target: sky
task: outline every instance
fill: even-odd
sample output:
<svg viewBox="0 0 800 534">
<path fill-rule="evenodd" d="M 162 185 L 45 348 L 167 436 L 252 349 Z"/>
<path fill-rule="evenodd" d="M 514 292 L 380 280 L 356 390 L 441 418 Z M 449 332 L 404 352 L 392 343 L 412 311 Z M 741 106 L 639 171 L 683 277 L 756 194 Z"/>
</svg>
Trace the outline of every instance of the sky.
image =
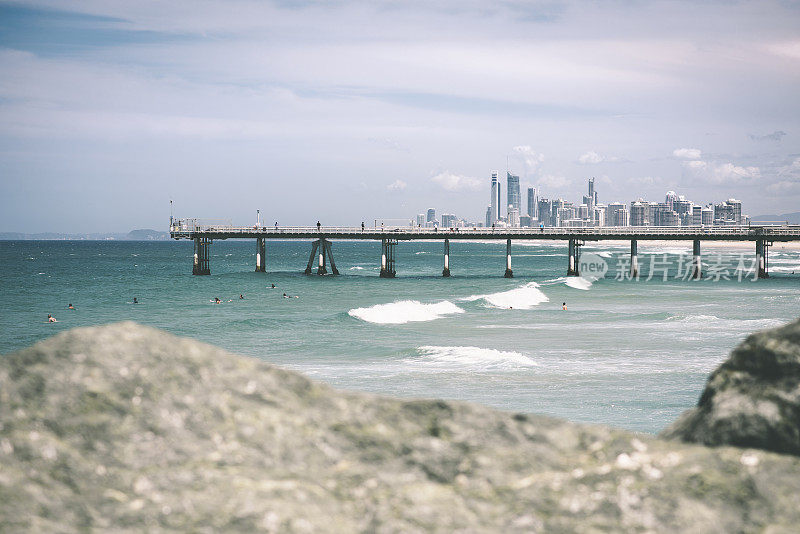
<svg viewBox="0 0 800 534">
<path fill-rule="evenodd" d="M 703 204 L 736 197 L 750 216 L 800 211 L 800 2 L 503 1 L 328 1 L 174 0 L 170 1 L 56 0 L 0 3 L 0 232 L 119 232 L 137 228 L 167 229 L 172 199 L 175 216 L 253 225 L 258 209 L 268 225 L 356 225 L 363 221 L 409 219 L 431 207 L 477 222 L 484 219 L 492 171 L 505 172 L 520 174 L 523 187 L 538 186 L 542 196 L 580 202 L 589 177 L 595 177 L 600 202 L 662 201 L 668 189 Z"/>
</svg>

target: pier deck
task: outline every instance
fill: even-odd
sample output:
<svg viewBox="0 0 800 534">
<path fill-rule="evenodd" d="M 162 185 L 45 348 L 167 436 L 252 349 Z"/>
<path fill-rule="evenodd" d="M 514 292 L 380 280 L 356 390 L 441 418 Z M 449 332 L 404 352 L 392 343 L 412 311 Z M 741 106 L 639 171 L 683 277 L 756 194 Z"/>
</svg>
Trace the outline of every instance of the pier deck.
<svg viewBox="0 0 800 534">
<path fill-rule="evenodd" d="M 444 276 L 450 276 L 449 241 L 454 240 L 507 240 L 505 276 L 511 277 L 511 240 L 568 240 L 568 276 L 579 276 L 579 249 L 586 241 L 630 241 L 632 273 L 638 278 L 637 242 L 659 240 L 692 241 L 696 278 L 701 278 L 700 241 L 754 241 L 759 277 L 766 278 L 768 249 L 773 243 L 800 240 L 800 225 L 771 225 L 692 227 L 652 227 L 644 226 L 571 228 L 567 227 L 521 228 L 490 228 L 480 227 L 462 228 L 366 227 L 301 227 L 261 226 L 239 227 L 228 224 L 205 223 L 197 219 L 174 220 L 169 228 L 172 239 L 187 239 L 195 241 L 194 274 L 211 274 L 208 249 L 213 240 L 238 239 L 256 239 L 257 245 L 256 271 L 265 272 L 266 258 L 264 240 L 287 239 L 309 239 L 313 241 L 311 257 L 305 270 L 307 274 L 311 273 L 315 257 L 319 252 L 317 274 L 328 274 L 326 264 L 331 263 L 331 273 L 338 273 L 333 261 L 331 240 L 368 240 L 381 241 L 381 277 L 395 277 L 394 249 L 399 241 L 434 240 L 444 241 Z"/>
</svg>

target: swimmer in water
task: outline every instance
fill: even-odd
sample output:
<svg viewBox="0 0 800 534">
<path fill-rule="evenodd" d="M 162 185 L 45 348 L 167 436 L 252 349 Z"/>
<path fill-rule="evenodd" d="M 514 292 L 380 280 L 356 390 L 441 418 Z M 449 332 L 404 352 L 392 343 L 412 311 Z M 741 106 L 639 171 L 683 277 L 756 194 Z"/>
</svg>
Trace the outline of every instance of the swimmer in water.
<svg viewBox="0 0 800 534">
<path fill-rule="evenodd" d="M 58 321 L 50 314 L 48 314 L 48 322 L 50 323 L 54 323 Z"/>
<path fill-rule="evenodd" d="M 562 305 L 562 310 L 566 311 L 567 309 L 567 307 L 566 302 L 563 302 Z"/>
<path fill-rule="evenodd" d="M 292 298 L 285 293 L 283 293 L 283 298 Z"/>
<path fill-rule="evenodd" d="M 74 310 L 75 309 L 72 303 L 69 303 L 67 308 L 71 310 Z"/>
</svg>

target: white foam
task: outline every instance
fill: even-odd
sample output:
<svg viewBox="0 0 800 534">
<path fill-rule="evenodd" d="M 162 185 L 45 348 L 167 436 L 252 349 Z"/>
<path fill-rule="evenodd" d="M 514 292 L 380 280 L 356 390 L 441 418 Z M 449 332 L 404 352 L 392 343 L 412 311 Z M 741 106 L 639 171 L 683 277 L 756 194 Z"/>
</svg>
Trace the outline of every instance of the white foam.
<svg viewBox="0 0 800 534">
<path fill-rule="evenodd" d="M 364 267 L 358 266 L 352 266 L 354 267 L 350 267 L 349 270 L 364 270 Z"/>
<path fill-rule="evenodd" d="M 402 324 L 410 322 L 431 321 L 452 314 L 465 313 L 462 309 L 447 300 L 435 303 L 422 303 L 418 301 L 405 300 L 386 304 L 378 304 L 370 307 L 350 309 L 348 314 L 353 317 L 368 322 L 379 324 Z"/>
<path fill-rule="evenodd" d="M 529 357 L 518 352 L 483 348 L 472 346 L 422 346 L 417 348 L 417 351 L 422 358 L 422 362 L 430 364 L 452 366 L 453 364 L 466 367 L 483 369 L 503 367 L 536 366 L 536 362 Z"/>
<path fill-rule="evenodd" d="M 699 324 L 711 322 L 720 321 L 719 317 L 712 315 L 674 315 L 676 316 L 671 316 L 666 319 L 668 321 L 678 321 L 688 323 L 697 323 Z"/>
<path fill-rule="evenodd" d="M 572 277 L 567 277 L 566 281 L 564 282 L 566 285 L 575 289 L 584 290 L 589 290 L 593 282 L 593 280 L 581 277 L 570 276 Z"/>
<path fill-rule="evenodd" d="M 549 301 L 548 297 L 539 289 L 540 285 L 535 282 L 530 282 L 522 286 L 508 291 L 484 295 L 474 295 L 461 300 L 468 301 L 484 300 L 487 306 L 506 309 L 512 308 L 517 309 L 529 309 L 541 303 Z"/>
</svg>

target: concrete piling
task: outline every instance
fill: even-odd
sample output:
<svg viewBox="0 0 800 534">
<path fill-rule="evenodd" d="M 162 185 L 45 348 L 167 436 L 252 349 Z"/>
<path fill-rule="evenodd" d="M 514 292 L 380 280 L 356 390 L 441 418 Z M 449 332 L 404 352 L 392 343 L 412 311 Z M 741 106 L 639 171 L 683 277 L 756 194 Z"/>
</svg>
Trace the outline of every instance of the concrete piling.
<svg viewBox="0 0 800 534">
<path fill-rule="evenodd" d="M 506 262 L 506 269 L 504 275 L 505 278 L 513 278 L 513 272 L 511 268 L 511 239 L 507 239 Z"/>
<path fill-rule="evenodd" d="M 444 239 L 444 265 L 442 275 L 444 277 L 450 277 L 449 258 L 449 239 Z"/>
<path fill-rule="evenodd" d="M 630 275 L 632 279 L 639 279 L 638 249 L 638 243 L 636 239 L 631 240 L 630 255 Z"/>
<path fill-rule="evenodd" d="M 265 272 L 265 243 L 263 238 L 257 238 L 257 244 L 256 265 L 255 272 Z"/>
<path fill-rule="evenodd" d="M 701 279 L 702 275 L 701 257 L 700 244 L 700 240 L 693 240 L 693 254 L 691 276 L 692 279 L 697 280 Z"/>
</svg>

